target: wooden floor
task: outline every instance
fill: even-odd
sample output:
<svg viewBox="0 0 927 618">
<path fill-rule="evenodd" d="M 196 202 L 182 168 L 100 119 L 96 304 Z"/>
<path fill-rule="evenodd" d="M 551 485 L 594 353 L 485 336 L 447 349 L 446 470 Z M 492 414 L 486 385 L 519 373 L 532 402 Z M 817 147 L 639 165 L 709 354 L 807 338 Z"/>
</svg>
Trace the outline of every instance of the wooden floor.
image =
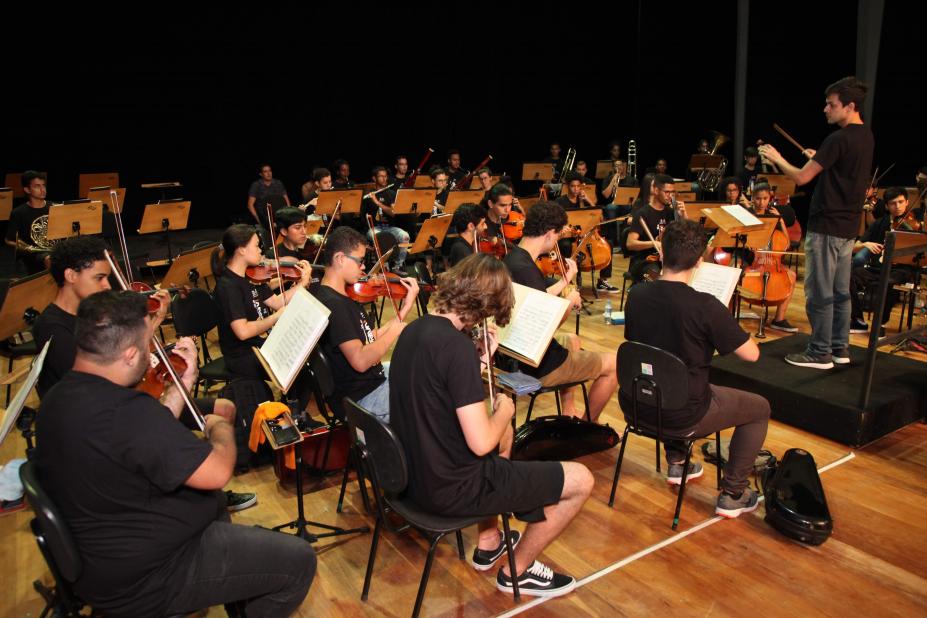
<svg viewBox="0 0 927 618">
<path fill-rule="evenodd" d="M 495 570 L 480 574 L 459 559 L 451 542 L 441 542 L 425 599 L 424 614 L 440 616 L 487 616 L 523 610 L 531 616 L 678 615 L 753 615 L 906 616 L 927 615 L 927 425 L 914 424 L 856 452 L 852 458 L 821 474 L 835 523 L 834 536 L 821 546 L 813 549 L 788 540 L 763 522 L 763 509 L 732 521 L 714 521 L 713 467 L 688 487 L 677 534 L 670 529 L 675 493 L 653 469 L 653 441 L 635 437 L 629 442 L 615 509 L 606 506 L 617 450 L 591 455 L 580 460 L 597 476 L 594 492 L 575 521 L 540 557 L 547 564 L 577 577 L 581 586 L 569 596 L 542 602 L 524 598 L 519 605 L 494 587 Z M 427 546 L 415 532 L 383 535 L 369 601 L 359 600 L 370 541 L 369 534 L 316 543 L 320 568 L 299 616 L 405 616 L 411 613 Z M 4 556 L 0 576 L 7 586 L 0 602 L 1 616 L 37 616 L 44 605 L 32 588 L 33 579 L 51 580 L 28 529 L 31 512 L 23 511 L 0 518 Z M 229 488 L 259 493 L 258 505 L 233 516 L 237 523 L 273 525 L 295 517 L 295 493 L 279 485 L 270 467 L 235 477 Z M 350 528 L 374 521 L 363 513 L 356 482 L 349 487 L 344 514 L 334 512 L 340 477 L 311 480 L 306 505 L 309 518 Z M 808 449 L 820 467 L 842 459 L 851 452 L 847 447 L 772 421 L 765 446 L 778 456 L 791 446 Z M 623 327 L 602 324 L 603 298 L 592 305 L 592 316 L 583 316 L 581 331 L 586 348 L 613 352 L 623 340 Z M 807 331 L 800 283 L 788 313 L 789 320 Z M 0 462 L 22 456 L 23 440 L 14 433 L 0 448 Z M 614 399 L 604 411 L 602 420 L 619 429 L 624 426 Z M 475 529 L 464 532 L 468 557 L 474 545 Z M 538 400 L 543 412 L 553 410 L 552 395 Z M 743 328 L 754 333 L 757 321 L 744 320 Z M 865 336 L 853 335 L 851 343 L 866 346 Z M 626 264 L 616 262 L 616 285 Z M 207 615 L 222 616 L 222 608 L 212 608 Z M 889 332 L 897 326 L 897 311 Z M 768 330 L 770 340 L 781 335 Z"/>
</svg>

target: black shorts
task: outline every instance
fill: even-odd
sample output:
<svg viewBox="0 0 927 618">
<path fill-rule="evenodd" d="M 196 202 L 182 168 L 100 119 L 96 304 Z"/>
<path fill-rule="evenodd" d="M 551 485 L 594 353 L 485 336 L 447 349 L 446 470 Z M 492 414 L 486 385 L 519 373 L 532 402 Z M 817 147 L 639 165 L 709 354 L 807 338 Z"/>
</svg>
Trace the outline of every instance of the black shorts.
<svg viewBox="0 0 927 618">
<path fill-rule="evenodd" d="M 544 521 L 544 507 L 559 502 L 563 490 L 564 480 L 563 468 L 560 462 L 522 461 L 512 461 L 497 456 L 487 459 L 483 469 L 482 492 L 472 503 L 473 508 L 460 515 L 495 515 L 505 512 L 512 512 L 517 519 L 530 523 Z"/>
</svg>

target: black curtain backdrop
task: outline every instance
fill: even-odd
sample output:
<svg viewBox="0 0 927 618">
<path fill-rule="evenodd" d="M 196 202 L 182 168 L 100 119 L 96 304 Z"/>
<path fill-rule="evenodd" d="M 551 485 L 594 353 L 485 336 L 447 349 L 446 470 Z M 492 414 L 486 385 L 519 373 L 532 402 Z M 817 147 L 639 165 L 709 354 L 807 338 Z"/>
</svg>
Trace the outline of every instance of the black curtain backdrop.
<svg viewBox="0 0 927 618">
<path fill-rule="evenodd" d="M 670 173 L 681 176 L 698 139 L 713 129 L 732 136 L 736 6 L 733 0 L 694 3 L 616 2 L 567 6 L 563 3 L 376 5 L 345 2 L 297 9 L 255 3 L 244 9 L 222 5 L 201 9 L 135 4 L 118 14 L 83 6 L 80 15 L 20 9 L 8 14 L 5 105 L 0 173 L 37 169 L 49 171 L 49 196 L 56 200 L 76 198 L 78 173 L 118 171 L 127 190 L 127 228 L 134 229 L 147 196 L 138 187 L 143 182 L 178 180 L 184 184 L 182 195 L 193 200 L 191 227 L 221 227 L 244 214 L 247 189 L 261 163 L 270 163 L 296 203 L 312 168 L 342 157 L 350 161 L 354 181 L 367 181 L 373 164 L 391 165 L 396 154 L 405 153 L 414 166 L 429 145 L 437 150 L 432 162 L 443 163 L 447 148 L 459 148 L 468 169 L 492 153 L 494 171 L 519 175 L 521 162 L 543 159 L 551 139 L 576 148 L 584 161 L 606 158 L 608 141 L 636 139 L 640 174 L 660 156 L 668 159 Z M 855 71 L 856 5 L 816 7 L 813 2 L 752 3 L 751 9 L 745 144 L 761 138 L 777 146 L 795 164 L 803 157 L 770 128 L 777 121 L 808 147 L 816 147 L 830 130 L 822 114 L 825 85 Z M 874 117 L 877 165 L 895 167 L 883 183 L 912 184 L 916 168 L 927 164 L 923 127 L 915 115 L 924 76 L 924 54 L 917 30 L 925 20 L 924 7 L 890 0 L 886 3 Z M 733 162 L 739 157 L 730 144 L 722 152 Z M 521 194 L 537 188 L 525 182 Z"/>
</svg>

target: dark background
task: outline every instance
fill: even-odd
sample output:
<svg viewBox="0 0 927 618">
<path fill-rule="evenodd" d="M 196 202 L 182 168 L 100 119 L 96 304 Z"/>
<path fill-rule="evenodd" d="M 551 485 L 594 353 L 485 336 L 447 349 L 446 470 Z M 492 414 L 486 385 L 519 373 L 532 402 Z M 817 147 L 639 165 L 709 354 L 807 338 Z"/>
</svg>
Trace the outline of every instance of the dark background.
<svg viewBox="0 0 927 618">
<path fill-rule="evenodd" d="M 486 4 L 460 3 L 378 7 L 344 2 L 298 10 L 257 3 L 244 10 L 218 6 L 210 11 L 135 3 L 131 13 L 97 15 L 86 6 L 79 15 L 35 11 L 8 15 L 8 87 L 0 171 L 48 170 L 50 199 L 75 199 L 78 173 L 118 171 L 127 194 L 127 227 L 134 230 L 147 196 L 138 188 L 142 182 L 180 180 L 184 196 L 193 200 L 191 227 L 222 227 L 244 214 L 247 190 L 262 162 L 269 162 L 295 202 L 313 167 L 347 157 L 355 181 L 367 181 L 371 165 L 390 164 L 400 151 L 415 165 L 428 145 L 437 150 L 432 162 L 443 162 L 446 149 L 457 146 L 468 169 L 492 153 L 494 171 L 518 174 L 521 162 L 543 159 L 551 139 L 576 147 L 581 160 L 606 158 L 608 141 L 636 139 L 640 174 L 659 157 L 667 157 L 670 173 L 681 177 L 697 140 L 713 128 L 733 137 L 736 2 L 728 1 L 679 4 L 652 2 Z M 795 164 L 803 157 L 770 128 L 777 121 L 807 147 L 815 148 L 830 130 L 822 114 L 825 85 L 855 72 L 856 2 L 830 3 L 821 10 L 813 2 L 751 3 L 746 144 L 761 138 L 774 144 Z M 918 32 L 924 23 L 925 9 L 889 0 L 885 9 L 874 113 L 865 115 L 876 131 L 876 165 L 897 164 L 882 184 L 912 184 L 915 168 L 927 165 L 920 111 L 925 56 Z M 738 158 L 731 144 L 720 151 L 733 161 Z M 537 188 L 524 183 L 522 195 Z"/>
</svg>

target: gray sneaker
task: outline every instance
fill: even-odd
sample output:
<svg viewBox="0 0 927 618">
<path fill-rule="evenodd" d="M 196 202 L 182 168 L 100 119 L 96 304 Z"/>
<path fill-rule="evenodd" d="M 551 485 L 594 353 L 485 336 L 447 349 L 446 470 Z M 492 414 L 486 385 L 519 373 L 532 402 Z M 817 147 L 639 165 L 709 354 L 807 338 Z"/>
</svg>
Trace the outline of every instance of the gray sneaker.
<svg viewBox="0 0 927 618">
<path fill-rule="evenodd" d="M 785 356 L 785 361 L 790 364 L 795 366 L 822 369 L 831 369 L 834 365 L 831 355 L 821 356 L 815 356 L 805 353 L 798 353 L 796 354 L 790 354 Z"/>
<path fill-rule="evenodd" d="M 751 488 L 747 486 L 739 497 L 735 497 L 723 491 L 718 499 L 715 512 L 723 517 L 731 519 L 735 518 L 744 513 L 748 513 L 757 509 L 759 504 L 758 499 L 758 494 Z"/>
<path fill-rule="evenodd" d="M 850 356 L 849 352 L 847 348 L 842 348 L 838 349 L 832 349 L 832 362 L 836 365 L 850 365 Z"/>
<path fill-rule="evenodd" d="M 683 463 L 668 464 L 667 481 L 668 483 L 674 485 L 681 485 L 683 473 Z M 703 475 L 703 469 L 700 463 L 694 462 L 690 462 L 687 477 L 687 482 L 699 477 Z"/>
<path fill-rule="evenodd" d="M 255 493 L 239 493 L 230 491 L 226 491 L 227 509 L 230 512 L 235 512 L 243 510 L 255 505 L 257 501 L 257 497 Z"/>
</svg>

